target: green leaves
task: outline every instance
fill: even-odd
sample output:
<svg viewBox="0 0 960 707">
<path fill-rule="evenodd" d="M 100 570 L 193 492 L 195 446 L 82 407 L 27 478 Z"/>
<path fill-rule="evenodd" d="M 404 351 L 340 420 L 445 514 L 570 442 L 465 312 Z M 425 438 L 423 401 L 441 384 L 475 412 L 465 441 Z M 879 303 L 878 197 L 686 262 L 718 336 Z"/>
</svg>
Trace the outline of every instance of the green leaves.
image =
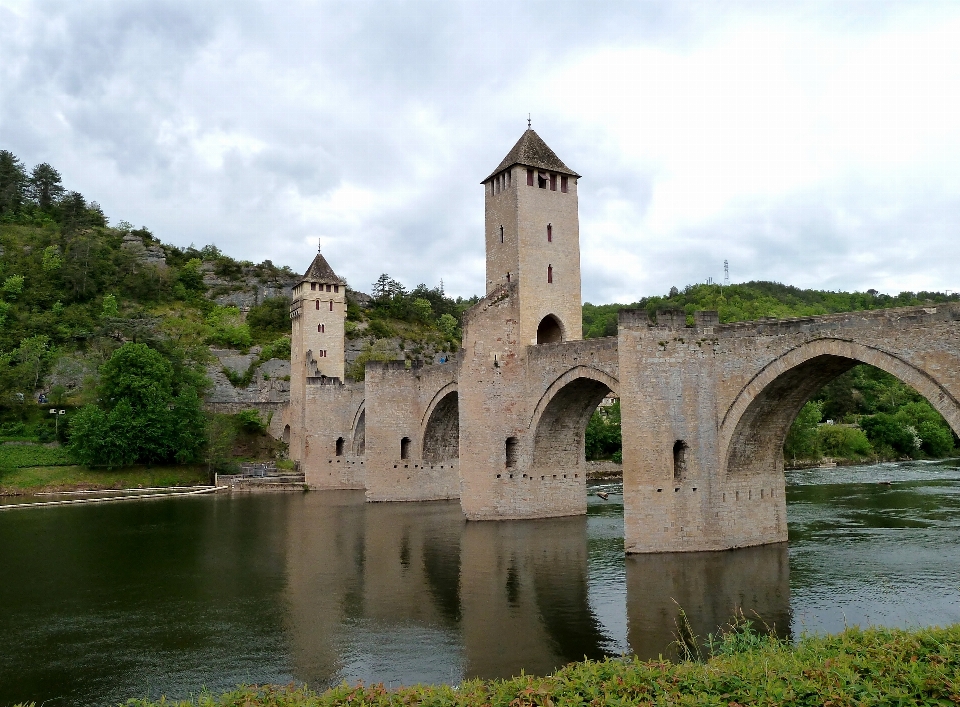
<svg viewBox="0 0 960 707">
<path fill-rule="evenodd" d="M 79 462 L 88 466 L 121 467 L 137 462 L 154 463 L 175 461 L 186 462 L 195 460 L 204 442 L 204 420 L 198 395 L 192 386 L 184 385 L 178 394 L 174 394 L 173 367 L 160 353 L 143 344 L 126 343 L 100 368 L 99 405 L 87 405 L 75 416 L 70 425 L 70 451 Z"/>
</svg>

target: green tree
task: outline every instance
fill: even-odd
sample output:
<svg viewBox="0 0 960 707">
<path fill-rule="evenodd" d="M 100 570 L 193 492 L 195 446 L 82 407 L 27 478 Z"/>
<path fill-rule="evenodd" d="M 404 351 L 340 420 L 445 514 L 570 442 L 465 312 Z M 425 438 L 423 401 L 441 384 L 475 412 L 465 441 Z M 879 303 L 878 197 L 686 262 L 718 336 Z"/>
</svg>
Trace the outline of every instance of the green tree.
<svg viewBox="0 0 960 707">
<path fill-rule="evenodd" d="M 44 271 L 49 273 L 60 269 L 63 263 L 63 259 L 59 247 L 55 245 L 52 245 L 45 248 L 43 252 L 43 257 L 42 266 Z"/>
<path fill-rule="evenodd" d="M 135 462 L 154 463 L 191 461 L 197 458 L 205 438 L 205 425 L 199 397 L 194 386 L 183 386 L 178 393 L 172 365 L 160 353 L 144 344 L 126 343 L 100 368 L 99 404 L 86 406 L 74 417 L 70 427 L 70 449 L 79 462 L 88 465 L 124 466 Z"/>
<path fill-rule="evenodd" d="M 802 459 L 820 459 L 821 451 L 819 447 L 818 426 L 822 418 L 822 404 L 818 401 L 808 401 L 803 407 L 789 430 L 784 446 L 784 455 L 789 458 Z"/>
<path fill-rule="evenodd" d="M 412 303 L 412 310 L 413 308 L 415 318 L 421 322 L 427 323 L 433 320 L 433 311 L 432 306 L 429 300 L 422 298 L 415 298 Z"/>
<path fill-rule="evenodd" d="M 291 326 L 289 310 L 290 306 L 290 299 L 285 297 L 267 298 L 262 302 L 251 307 L 245 319 L 250 328 L 252 336 L 259 341 L 271 340 L 282 334 L 288 334 L 291 330 Z"/>
<path fill-rule="evenodd" d="M 454 337 L 458 323 L 455 317 L 448 313 L 444 313 L 438 320 L 438 325 L 442 332 L 448 337 Z"/>
<path fill-rule="evenodd" d="M 0 218 L 13 215 L 20 211 L 25 201 L 25 190 L 27 182 L 27 176 L 22 162 L 8 150 L 0 150 Z"/>
<path fill-rule="evenodd" d="M 112 294 L 106 294 L 103 299 L 103 303 L 100 316 L 110 318 L 116 318 L 119 314 L 119 309 L 116 297 Z"/>
<path fill-rule="evenodd" d="M 57 202 L 64 192 L 60 173 L 47 163 L 41 163 L 34 167 L 28 181 L 30 195 L 34 202 L 44 211 L 49 211 Z"/>
<path fill-rule="evenodd" d="M 15 299 L 23 293 L 25 277 L 21 275 L 15 274 L 7 277 L 0 288 L 5 295 L 11 299 Z"/>
</svg>

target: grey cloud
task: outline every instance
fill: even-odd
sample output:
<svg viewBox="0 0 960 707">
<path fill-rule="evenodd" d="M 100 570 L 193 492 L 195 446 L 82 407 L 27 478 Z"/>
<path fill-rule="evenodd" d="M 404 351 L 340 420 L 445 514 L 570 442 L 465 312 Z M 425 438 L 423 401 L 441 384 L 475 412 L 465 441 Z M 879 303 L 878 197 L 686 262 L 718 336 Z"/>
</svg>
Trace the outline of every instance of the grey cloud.
<svg viewBox="0 0 960 707">
<path fill-rule="evenodd" d="M 858 286 L 869 277 L 831 266 L 817 247 L 861 252 L 864 234 L 843 232 L 813 197 L 749 205 L 712 223 L 653 243 L 642 227 L 656 174 L 650 165 L 627 165 L 599 126 L 580 126 L 572 105 L 570 115 L 539 115 L 536 105 L 526 105 L 521 83 L 564 58 L 602 46 L 684 45 L 743 15 L 777 12 L 807 14 L 806 3 L 772 9 L 766 4 L 669 3 L 351 2 L 315 4 L 145 2 L 37 3 L 21 19 L 0 8 L 0 145 L 31 164 L 48 160 L 63 172 L 66 184 L 101 202 L 110 218 L 148 225 L 161 239 L 181 245 L 213 242 L 235 257 L 304 267 L 321 236 L 333 267 L 361 289 L 385 271 L 409 284 L 443 282 L 453 294 L 478 294 L 483 288 L 482 189 L 479 184 L 523 131 L 525 112 L 532 111 L 539 133 L 582 174 L 581 213 L 585 250 L 584 297 L 596 301 L 652 294 L 721 272 L 723 257 L 731 259 L 735 279 L 763 278 L 815 285 Z M 346 184 L 370 190 L 379 201 L 373 209 L 358 208 L 350 225 L 289 210 L 300 199 L 316 204 Z M 597 243 L 597 223 L 611 202 L 623 202 L 635 216 L 610 243 Z M 643 272 L 619 272 L 616 247 L 640 255 Z M 896 223 L 874 219 L 871 232 L 900 244 Z M 872 193 L 843 196 L 867 212 Z M 863 15 L 852 6 L 832 5 L 826 19 L 848 6 L 851 23 Z M 876 249 L 902 262 L 911 260 L 892 245 Z M 947 198 L 940 207 L 945 224 L 954 224 Z M 924 196 L 916 195 L 914 216 L 924 210 Z M 594 265 L 604 251 L 610 267 Z"/>
</svg>

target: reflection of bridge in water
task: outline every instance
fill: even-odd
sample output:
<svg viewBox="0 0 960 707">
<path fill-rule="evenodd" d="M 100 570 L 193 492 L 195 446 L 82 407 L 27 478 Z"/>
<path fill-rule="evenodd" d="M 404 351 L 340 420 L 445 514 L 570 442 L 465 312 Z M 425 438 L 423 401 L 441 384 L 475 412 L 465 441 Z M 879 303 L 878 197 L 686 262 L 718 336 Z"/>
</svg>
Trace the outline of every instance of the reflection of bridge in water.
<svg viewBox="0 0 960 707">
<path fill-rule="evenodd" d="M 525 671 L 543 675 L 571 661 L 620 654 L 622 647 L 601 622 L 591 600 L 586 516 L 520 522 L 466 523 L 457 503 L 366 504 L 360 492 L 338 492 L 297 497 L 287 518 L 287 630 L 294 676 L 316 686 L 343 680 L 456 681 L 463 677 L 505 677 Z M 789 628 L 789 571 L 785 544 L 722 553 L 668 554 L 626 558 L 626 610 L 630 650 L 645 658 L 671 654 L 679 605 L 684 609 L 696 633 L 702 637 L 730 621 L 738 609 L 757 614 L 784 632 Z"/>
</svg>

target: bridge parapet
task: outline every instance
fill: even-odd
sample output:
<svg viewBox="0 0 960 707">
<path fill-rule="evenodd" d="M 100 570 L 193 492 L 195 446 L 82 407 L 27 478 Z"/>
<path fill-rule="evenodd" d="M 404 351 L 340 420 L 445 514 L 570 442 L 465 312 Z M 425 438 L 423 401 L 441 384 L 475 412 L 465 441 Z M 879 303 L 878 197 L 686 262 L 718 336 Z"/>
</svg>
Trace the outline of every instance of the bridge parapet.
<svg viewBox="0 0 960 707">
<path fill-rule="evenodd" d="M 694 312 L 694 324 L 691 328 L 687 323 L 687 315 L 683 309 L 661 309 L 656 311 L 654 320 L 646 309 L 620 309 L 618 315 L 618 322 L 620 327 L 636 329 L 643 328 L 674 330 L 685 330 L 703 334 L 712 334 L 714 329 L 719 326 L 719 313 L 715 310 L 698 310 Z"/>
</svg>

